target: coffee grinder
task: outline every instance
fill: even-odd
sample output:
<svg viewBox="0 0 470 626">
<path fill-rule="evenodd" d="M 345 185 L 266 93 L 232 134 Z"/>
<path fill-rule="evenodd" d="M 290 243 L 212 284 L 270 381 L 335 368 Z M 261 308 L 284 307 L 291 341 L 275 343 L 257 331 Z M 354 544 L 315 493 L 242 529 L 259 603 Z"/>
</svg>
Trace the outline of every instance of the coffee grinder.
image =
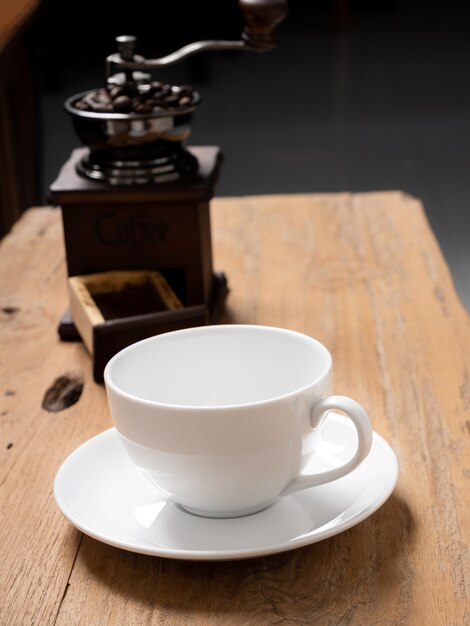
<svg viewBox="0 0 470 626">
<path fill-rule="evenodd" d="M 217 322 L 222 314 L 228 290 L 226 275 L 213 271 L 209 203 L 213 195 L 222 159 L 219 146 L 187 147 L 193 115 L 201 98 L 191 86 L 173 86 L 154 80 L 153 72 L 202 51 L 212 50 L 269 51 L 275 46 L 275 28 L 287 14 L 287 0 L 240 0 L 239 5 L 246 22 L 240 41 L 202 41 L 192 43 L 162 58 L 146 59 L 136 53 L 137 42 L 134 36 L 117 37 L 117 52 L 106 58 L 106 86 L 72 96 L 64 103 L 83 147 L 75 149 L 49 190 L 50 201 L 62 208 L 70 308 L 59 323 L 59 335 L 62 340 L 82 339 L 93 358 L 94 381 L 102 382 L 104 366 L 116 352 L 131 343 L 158 333 Z"/>
</svg>

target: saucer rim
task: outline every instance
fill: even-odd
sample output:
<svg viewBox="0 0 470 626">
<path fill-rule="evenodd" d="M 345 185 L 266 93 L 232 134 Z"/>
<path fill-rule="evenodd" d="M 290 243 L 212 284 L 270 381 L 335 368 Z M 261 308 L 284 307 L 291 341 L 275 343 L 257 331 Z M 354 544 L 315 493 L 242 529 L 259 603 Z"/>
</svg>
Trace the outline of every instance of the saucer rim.
<svg viewBox="0 0 470 626">
<path fill-rule="evenodd" d="M 203 561 L 228 561 L 241 560 L 273 555 L 304 547 L 332 537 L 345 531 L 357 525 L 372 515 L 385 503 L 392 493 L 397 483 L 399 470 L 398 462 L 395 452 L 388 442 L 378 432 L 373 431 L 373 444 L 382 446 L 388 453 L 387 464 L 391 466 L 386 478 L 386 483 L 379 495 L 359 512 L 340 523 L 334 524 L 335 518 L 328 520 L 323 526 L 288 540 L 254 548 L 238 548 L 223 550 L 208 550 L 174 549 L 160 547 L 148 548 L 139 543 L 118 540 L 96 531 L 79 520 L 68 508 L 60 492 L 62 476 L 67 467 L 82 451 L 86 447 L 97 444 L 102 439 L 117 436 L 117 430 L 112 427 L 101 432 L 84 442 L 68 455 L 59 468 L 54 479 L 53 492 L 57 506 L 66 519 L 79 531 L 96 540 L 113 547 L 144 555 L 180 560 Z M 339 415 L 331 415 L 330 420 L 336 418 L 343 423 L 344 418 Z M 303 491 L 317 490 L 316 486 Z M 294 497 L 294 493 L 283 497 Z M 162 492 L 161 497 L 166 498 Z M 325 526 L 329 527 L 322 531 Z"/>
</svg>

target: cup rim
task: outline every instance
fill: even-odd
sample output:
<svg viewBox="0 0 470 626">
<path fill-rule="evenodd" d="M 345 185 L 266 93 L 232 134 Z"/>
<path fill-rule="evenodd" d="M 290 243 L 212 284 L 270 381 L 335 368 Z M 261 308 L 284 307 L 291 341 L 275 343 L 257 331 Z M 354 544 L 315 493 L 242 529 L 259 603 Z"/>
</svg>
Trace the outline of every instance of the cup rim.
<svg viewBox="0 0 470 626">
<path fill-rule="evenodd" d="M 112 390 L 115 394 L 147 407 L 159 407 L 166 410 L 201 412 L 214 412 L 222 410 L 236 410 L 246 407 L 255 407 L 264 406 L 288 399 L 294 396 L 301 394 L 306 390 L 320 383 L 330 375 L 332 368 L 332 357 L 330 352 L 319 340 L 300 332 L 276 326 L 249 324 L 217 324 L 181 329 L 153 336 L 133 343 L 119 351 L 108 361 L 104 371 L 104 381 L 107 390 Z M 160 337 L 177 334 L 197 334 L 202 331 L 224 329 L 255 329 L 264 332 L 277 332 L 297 336 L 315 345 L 326 358 L 326 365 L 320 375 L 305 385 L 287 393 L 261 400 L 222 405 L 209 405 L 205 406 L 169 403 L 145 399 L 122 389 L 112 380 L 112 370 L 114 366 L 126 353 L 134 351 L 140 345 L 157 341 Z"/>
</svg>

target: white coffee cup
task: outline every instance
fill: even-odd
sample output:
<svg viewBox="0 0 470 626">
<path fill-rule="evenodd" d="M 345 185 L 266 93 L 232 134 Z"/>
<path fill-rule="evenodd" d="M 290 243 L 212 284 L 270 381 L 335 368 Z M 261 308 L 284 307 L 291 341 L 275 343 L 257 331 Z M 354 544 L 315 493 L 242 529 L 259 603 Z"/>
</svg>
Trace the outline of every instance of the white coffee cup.
<svg viewBox="0 0 470 626">
<path fill-rule="evenodd" d="M 332 360 L 329 352 L 322 344 L 308 336 L 281 328 L 236 324 L 192 328 L 159 335 L 131 345 L 114 356 L 107 365 L 104 375 L 111 414 L 122 443 L 136 466 L 173 501 L 192 513 L 212 517 L 234 517 L 249 514 L 265 508 L 279 496 L 335 480 L 352 471 L 368 455 L 372 440 L 372 427 L 365 411 L 356 401 L 343 396 L 329 396 Z M 301 474 L 318 446 L 320 426 L 331 409 L 339 409 L 350 418 L 358 432 L 358 447 L 352 458 L 342 466 L 316 474 Z"/>
</svg>

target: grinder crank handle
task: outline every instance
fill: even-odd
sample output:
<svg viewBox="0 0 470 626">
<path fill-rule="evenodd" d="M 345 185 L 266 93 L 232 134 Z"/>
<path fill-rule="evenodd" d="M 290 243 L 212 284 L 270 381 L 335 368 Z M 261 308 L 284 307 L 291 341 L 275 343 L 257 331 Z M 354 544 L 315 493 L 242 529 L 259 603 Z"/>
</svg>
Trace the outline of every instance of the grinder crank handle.
<svg viewBox="0 0 470 626">
<path fill-rule="evenodd" d="M 199 52 L 210 50 L 241 50 L 261 52 L 268 51 L 275 47 L 275 29 L 288 13 L 288 5 L 287 0 L 239 0 L 240 9 L 245 19 L 245 27 L 239 41 L 227 41 L 213 40 L 193 42 L 166 56 L 155 59 L 148 59 L 134 54 L 136 46 L 136 38 L 132 36 L 126 36 L 117 37 L 118 52 L 107 57 L 107 76 L 111 76 L 115 67 L 121 70 L 149 70 L 174 64 L 187 57 Z"/>
</svg>

